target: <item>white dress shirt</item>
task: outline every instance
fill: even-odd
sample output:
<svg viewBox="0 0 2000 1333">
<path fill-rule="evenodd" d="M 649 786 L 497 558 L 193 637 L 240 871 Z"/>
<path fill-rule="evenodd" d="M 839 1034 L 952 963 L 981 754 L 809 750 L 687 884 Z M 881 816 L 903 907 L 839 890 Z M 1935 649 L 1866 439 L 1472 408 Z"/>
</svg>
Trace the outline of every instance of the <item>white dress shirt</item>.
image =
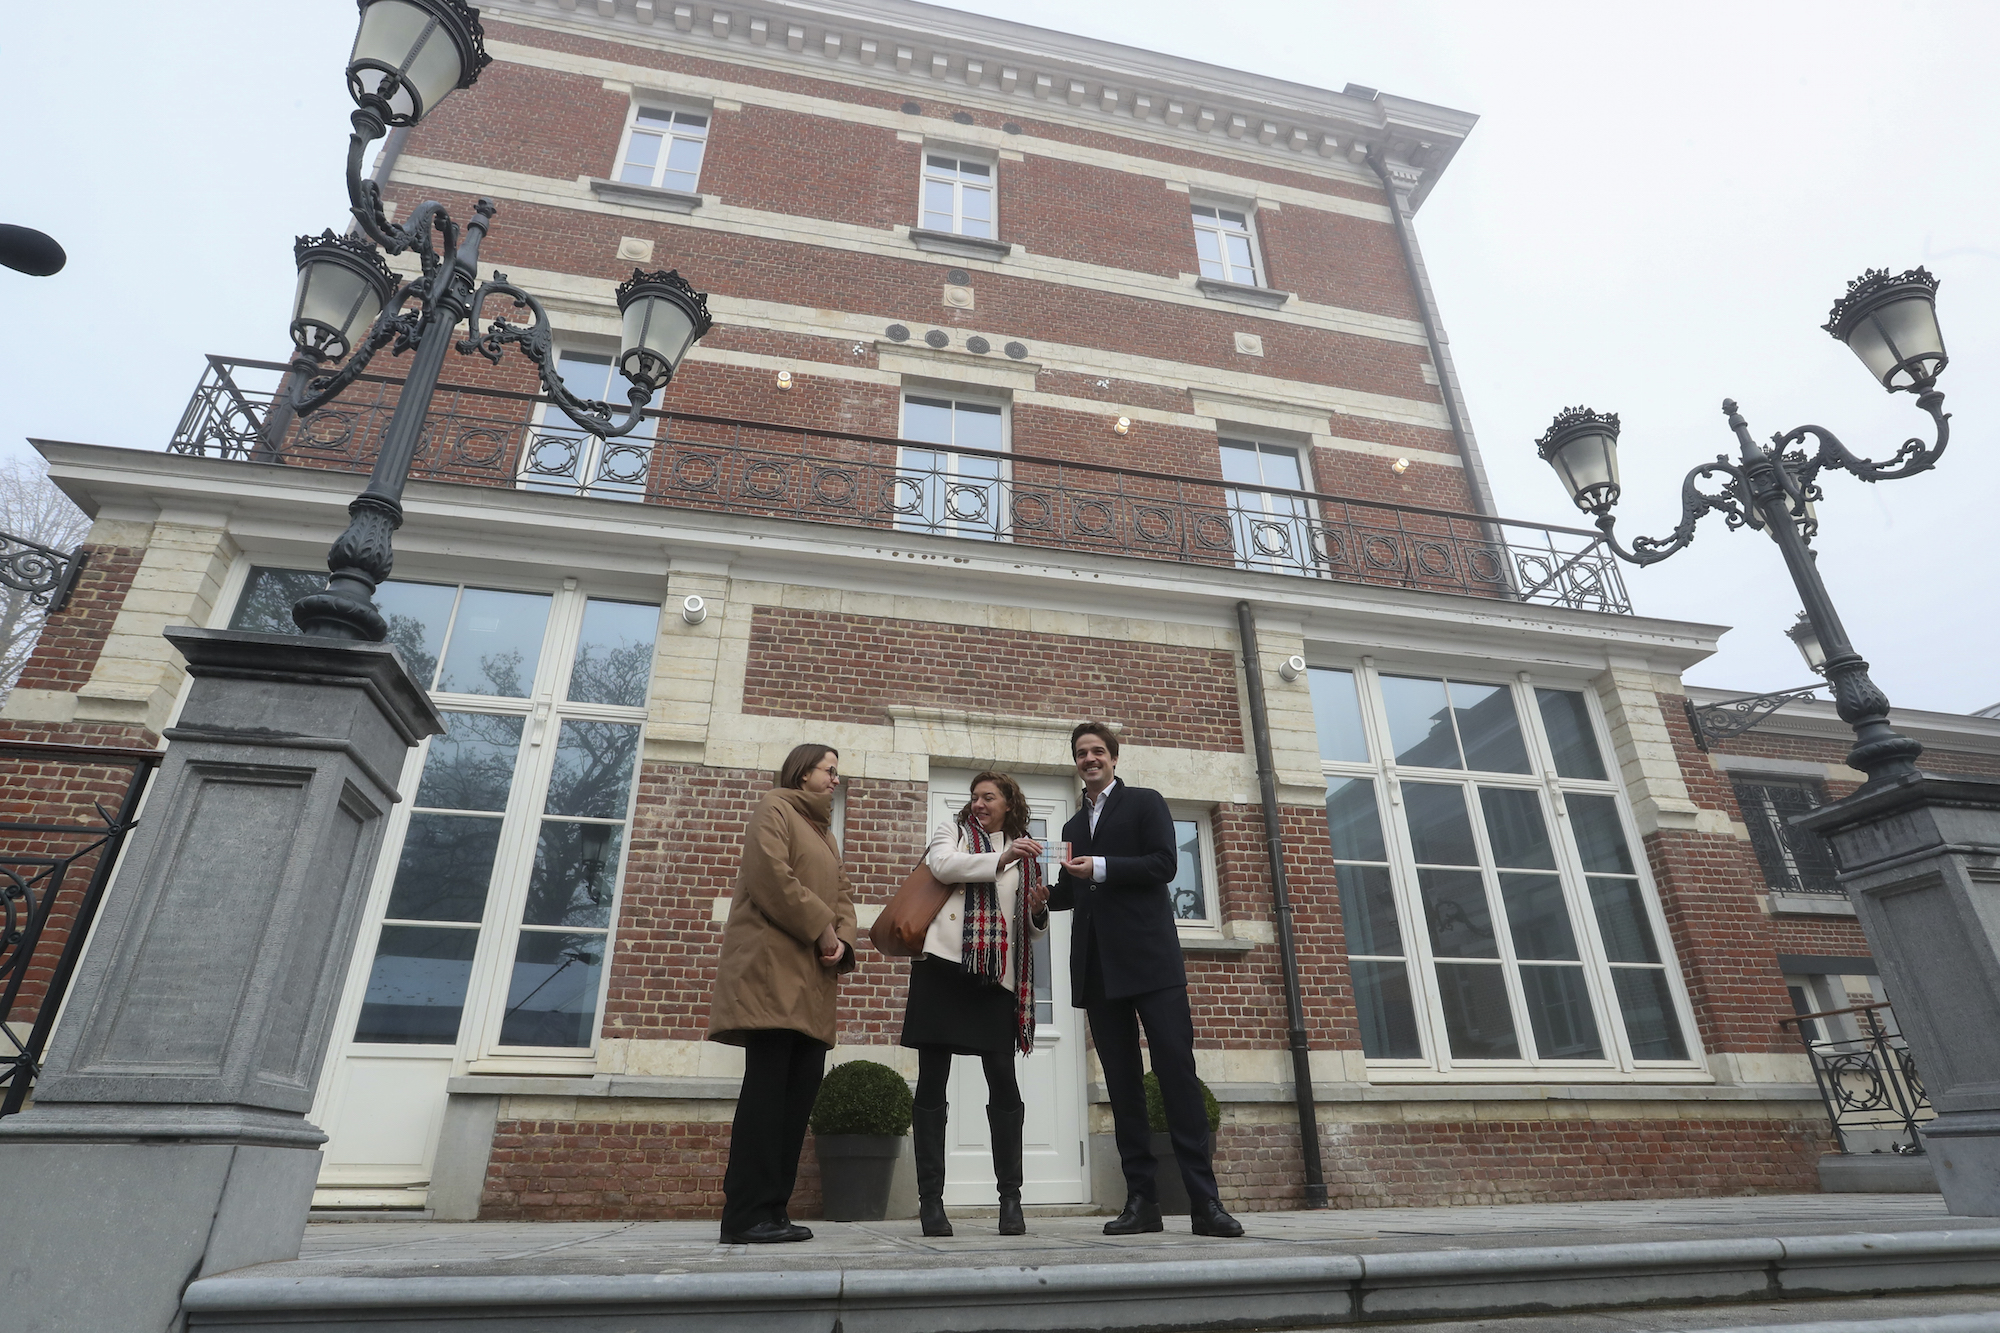
<svg viewBox="0 0 2000 1333">
<path fill-rule="evenodd" d="M 1104 803 L 1120 781 L 1114 777 L 1093 800 L 1087 791 L 1084 795 L 1089 831 L 1094 839 Z M 1092 856 L 1092 883 L 1104 883 L 1106 876 L 1105 857 Z"/>
</svg>

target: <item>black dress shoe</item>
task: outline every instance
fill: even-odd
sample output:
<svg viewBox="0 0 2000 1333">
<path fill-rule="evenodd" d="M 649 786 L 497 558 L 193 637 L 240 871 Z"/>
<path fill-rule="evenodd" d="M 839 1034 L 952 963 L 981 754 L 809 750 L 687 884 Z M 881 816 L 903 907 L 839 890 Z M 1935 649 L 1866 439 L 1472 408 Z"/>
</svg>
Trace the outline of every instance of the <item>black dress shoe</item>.
<svg viewBox="0 0 2000 1333">
<path fill-rule="evenodd" d="M 1228 1238 L 1238 1238 L 1244 1235 L 1244 1227 L 1222 1208 L 1218 1200 L 1207 1200 L 1194 1205 L 1191 1211 L 1191 1225 L 1193 1234 L 1198 1236 Z"/>
<path fill-rule="evenodd" d="M 1162 1232 L 1163 1226 L 1158 1201 L 1129 1196 L 1122 1212 L 1115 1218 L 1104 1225 L 1103 1232 L 1107 1235 L 1127 1235 Z"/>
<path fill-rule="evenodd" d="M 804 1241 L 814 1238 L 811 1229 L 791 1223 L 788 1219 L 781 1218 L 762 1222 L 738 1232 L 721 1231 L 719 1244 L 768 1244 Z"/>
</svg>

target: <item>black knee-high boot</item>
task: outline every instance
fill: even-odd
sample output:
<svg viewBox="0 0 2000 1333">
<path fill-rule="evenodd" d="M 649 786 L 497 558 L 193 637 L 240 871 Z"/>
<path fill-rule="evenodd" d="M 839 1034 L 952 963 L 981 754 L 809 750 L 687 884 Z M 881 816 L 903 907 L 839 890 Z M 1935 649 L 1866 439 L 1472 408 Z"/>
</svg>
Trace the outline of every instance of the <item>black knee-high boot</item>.
<svg viewBox="0 0 2000 1333">
<path fill-rule="evenodd" d="M 999 1233 L 1003 1235 L 1022 1235 L 1027 1231 L 1021 1205 L 1021 1190 L 1024 1178 L 1023 1151 L 1024 1105 L 1018 1104 L 1009 1107 L 987 1107 L 991 1135 L 992 1153 L 999 1203 Z"/>
<path fill-rule="evenodd" d="M 914 1153 L 920 1205 L 920 1219 L 923 1235 L 927 1237 L 949 1237 L 955 1234 L 941 1202 L 946 1173 L 945 1153 L 948 1106 L 931 1107 L 917 1106 L 913 1108 Z"/>
</svg>

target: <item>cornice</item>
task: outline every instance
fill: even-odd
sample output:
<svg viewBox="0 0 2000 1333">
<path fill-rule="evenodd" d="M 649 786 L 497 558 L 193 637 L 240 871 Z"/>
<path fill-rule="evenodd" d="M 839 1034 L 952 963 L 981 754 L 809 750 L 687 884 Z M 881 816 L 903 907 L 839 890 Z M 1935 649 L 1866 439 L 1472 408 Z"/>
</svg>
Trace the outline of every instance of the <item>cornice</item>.
<svg viewBox="0 0 2000 1333">
<path fill-rule="evenodd" d="M 1037 108 L 1026 114 L 1085 126 L 1095 120 L 1122 134 L 1144 124 L 1152 133 L 1246 160 L 1324 159 L 1359 165 L 1376 151 L 1393 167 L 1413 209 L 1420 205 L 1477 120 L 1475 115 L 1350 85 L 1341 93 L 1247 72 L 907 0 L 757 0 L 743 4 L 697 0 L 484 0 L 488 18 L 564 27 L 714 58 L 745 60 L 819 77 L 857 76 L 914 94 Z"/>
</svg>

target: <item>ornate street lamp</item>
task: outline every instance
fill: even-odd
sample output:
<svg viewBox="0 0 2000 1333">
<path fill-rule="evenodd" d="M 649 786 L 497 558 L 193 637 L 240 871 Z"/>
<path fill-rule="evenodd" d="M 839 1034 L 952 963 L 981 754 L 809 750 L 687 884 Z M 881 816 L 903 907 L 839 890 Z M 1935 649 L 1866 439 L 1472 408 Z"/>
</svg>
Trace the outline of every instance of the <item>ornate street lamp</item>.
<svg viewBox="0 0 2000 1333">
<path fill-rule="evenodd" d="M 1683 482 L 1682 520 L 1667 538 L 1638 537 L 1626 549 L 1615 535 L 1612 508 L 1618 500 L 1617 417 L 1574 407 L 1560 414 L 1538 443 L 1538 452 L 1554 467 L 1577 507 L 1593 515 L 1608 547 L 1623 560 L 1642 565 L 1656 563 L 1687 547 L 1705 513 L 1722 512 L 1728 526 L 1764 529 L 1780 547 L 1804 605 L 1801 621 L 1788 632 L 1811 667 L 1828 679 L 1840 717 L 1852 726 L 1857 739 L 1846 760 L 1873 784 L 1913 773 L 1922 745 L 1888 726 L 1889 701 L 1868 675 L 1868 664 L 1855 652 L 1818 573 L 1809 541 L 1816 532 L 1820 473 L 1833 468 L 1871 482 L 1909 477 L 1934 468 L 1949 442 L 1949 417 L 1934 383 L 1948 362 L 1933 306 L 1938 280 L 1922 267 L 1892 277 L 1886 270 L 1868 270 L 1833 307 L 1824 329 L 1851 348 L 1885 390 L 1910 393 L 1935 424 L 1935 442 L 1910 439 L 1882 464 L 1858 457 L 1825 428 L 1810 424 L 1773 436 L 1768 449 L 1754 441 L 1734 399 L 1721 405 L 1740 448 L 1737 462 L 1722 455 L 1691 470 Z M 1715 492 L 1700 489 L 1703 481 L 1719 483 Z M 1809 455 L 1803 447 L 1809 437 L 1818 447 Z"/>
<path fill-rule="evenodd" d="M 289 386 L 274 411 L 273 444 L 290 414 L 307 415 L 339 397 L 384 346 L 414 355 L 367 486 L 349 507 L 352 522 L 328 553 L 328 587 L 295 603 L 293 617 L 307 635 L 366 641 L 384 640 L 388 628 L 371 595 L 393 568 L 392 538 L 403 519 L 401 497 L 448 350 L 500 362 L 510 342 L 535 364 L 548 397 L 580 428 L 603 439 L 623 436 L 642 424 L 646 402 L 669 383 L 687 349 L 712 327 L 704 296 L 674 272 L 639 272 L 617 290 L 624 332 L 618 363 L 631 384 L 625 409 L 576 396 L 564 386 L 552 352 L 552 325 L 539 300 L 498 273 L 475 290 L 479 248 L 497 209 L 481 198 L 462 231 L 441 203 L 425 202 L 396 227 L 382 208 L 379 185 L 362 174 L 368 147 L 392 126 L 415 126 L 456 89 L 471 86 L 488 63 L 478 11 L 459 0 L 359 0 L 360 22 L 345 78 L 356 107 L 347 164 L 347 194 L 360 235 L 301 237 L 295 248 L 300 277 L 291 331 L 296 350 Z M 480 313 L 495 295 L 532 314 L 529 325 L 497 319 L 480 333 Z M 421 275 L 399 284 L 375 247 L 392 255 L 415 252 Z M 454 341 L 461 321 L 472 335 Z"/>
</svg>

